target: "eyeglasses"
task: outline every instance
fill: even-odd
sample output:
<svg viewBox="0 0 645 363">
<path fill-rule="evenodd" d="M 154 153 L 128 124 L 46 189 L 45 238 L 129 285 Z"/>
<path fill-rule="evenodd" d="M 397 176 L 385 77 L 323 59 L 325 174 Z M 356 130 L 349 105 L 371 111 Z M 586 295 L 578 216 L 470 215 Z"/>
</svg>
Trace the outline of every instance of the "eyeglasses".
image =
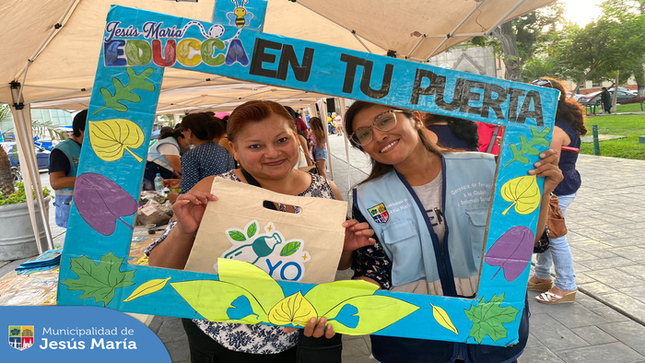
<svg viewBox="0 0 645 363">
<path fill-rule="evenodd" d="M 396 113 L 403 112 L 402 110 L 396 110 L 392 109 L 385 112 L 377 116 L 371 126 L 361 127 L 356 130 L 350 137 L 351 141 L 358 145 L 362 146 L 367 144 L 373 140 L 373 127 L 381 131 L 389 131 L 393 129 L 397 124 Z"/>
<path fill-rule="evenodd" d="M 552 83 L 550 80 L 546 79 L 538 79 L 531 81 L 530 84 L 544 87 L 545 86 L 552 88 L 554 88 Z"/>
</svg>

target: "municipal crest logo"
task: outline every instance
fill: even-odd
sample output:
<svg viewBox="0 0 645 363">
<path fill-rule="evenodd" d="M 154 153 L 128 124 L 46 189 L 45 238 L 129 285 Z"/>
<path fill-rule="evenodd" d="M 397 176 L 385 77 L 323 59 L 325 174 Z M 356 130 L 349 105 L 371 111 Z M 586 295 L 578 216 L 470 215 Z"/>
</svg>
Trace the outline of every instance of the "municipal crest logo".
<svg viewBox="0 0 645 363">
<path fill-rule="evenodd" d="M 389 214 L 384 204 L 382 203 L 368 209 L 368 211 L 376 223 L 386 223 L 389 219 Z"/>
<path fill-rule="evenodd" d="M 10 346 L 18 350 L 22 351 L 26 349 L 31 347 L 34 343 L 34 326 L 19 326 L 16 325 L 8 327 L 9 334 L 8 335 L 8 342 Z"/>
</svg>

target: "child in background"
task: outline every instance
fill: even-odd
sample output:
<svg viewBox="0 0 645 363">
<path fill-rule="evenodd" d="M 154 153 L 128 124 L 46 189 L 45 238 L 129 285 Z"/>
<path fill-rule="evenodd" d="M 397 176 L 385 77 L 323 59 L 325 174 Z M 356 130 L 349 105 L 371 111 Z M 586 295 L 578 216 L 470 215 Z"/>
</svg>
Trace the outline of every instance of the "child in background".
<svg viewBox="0 0 645 363">
<path fill-rule="evenodd" d="M 320 175 L 327 178 L 326 169 L 326 162 L 328 158 L 328 153 L 326 148 L 327 144 L 327 140 L 321 119 L 317 117 L 313 117 L 309 120 L 311 131 L 309 138 L 311 142 L 313 158 Z"/>
</svg>

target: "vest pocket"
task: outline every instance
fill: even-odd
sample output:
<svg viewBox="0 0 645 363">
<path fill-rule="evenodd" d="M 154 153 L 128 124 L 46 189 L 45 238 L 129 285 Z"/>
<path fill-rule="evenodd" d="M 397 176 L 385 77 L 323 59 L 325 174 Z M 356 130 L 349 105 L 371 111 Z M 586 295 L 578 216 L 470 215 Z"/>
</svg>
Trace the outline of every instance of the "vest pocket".
<svg viewBox="0 0 645 363">
<path fill-rule="evenodd" d="M 481 264 L 481 260 L 483 252 L 483 243 L 485 236 L 486 225 L 488 214 L 488 209 L 482 210 L 467 211 L 469 222 L 469 228 L 471 251 L 472 249 L 473 262 L 476 270 L 479 270 Z"/>
<path fill-rule="evenodd" d="M 423 268 L 423 257 L 422 250 L 415 223 L 411 220 L 406 220 L 390 225 L 382 229 L 381 236 L 381 240 L 386 251 L 392 262 L 392 284 L 396 286 L 417 280 L 425 275 Z"/>
</svg>

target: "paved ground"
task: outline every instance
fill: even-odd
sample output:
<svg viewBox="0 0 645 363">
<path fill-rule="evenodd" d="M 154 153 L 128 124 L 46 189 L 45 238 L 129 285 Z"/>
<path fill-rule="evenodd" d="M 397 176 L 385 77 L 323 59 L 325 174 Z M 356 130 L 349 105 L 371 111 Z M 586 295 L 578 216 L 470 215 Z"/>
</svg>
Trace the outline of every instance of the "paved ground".
<svg viewBox="0 0 645 363">
<path fill-rule="evenodd" d="M 524 363 L 541 362 L 622 362 L 645 362 L 645 270 L 641 267 L 645 262 L 645 207 L 643 196 L 645 192 L 645 161 L 580 155 L 578 166 L 583 178 L 583 185 L 574 202 L 567 211 L 567 222 L 580 292 L 574 304 L 549 306 L 532 301 L 536 293 L 530 293 L 530 336 L 527 348 L 519 361 Z M 345 162 L 344 138 L 331 135 L 333 178 L 344 194 L 348 189 L 348 182 L 354 184 L 364 179 L 370 165 L 358 150 L 350 149 L 350 170 Z M 187 340 L 177 318 L 155 317 L 150 325 L 167 347 L 174 362 L 188 362 Z M 369 339 L 365 336 L 345 338 L 343 361 L 352 363 L 375 362 L 370 356 Z M 340 272 L 338 278 L 348 278 L 348 272 Z M 0 267 L 0 275 L 10 266 Z"/>
</svg>

